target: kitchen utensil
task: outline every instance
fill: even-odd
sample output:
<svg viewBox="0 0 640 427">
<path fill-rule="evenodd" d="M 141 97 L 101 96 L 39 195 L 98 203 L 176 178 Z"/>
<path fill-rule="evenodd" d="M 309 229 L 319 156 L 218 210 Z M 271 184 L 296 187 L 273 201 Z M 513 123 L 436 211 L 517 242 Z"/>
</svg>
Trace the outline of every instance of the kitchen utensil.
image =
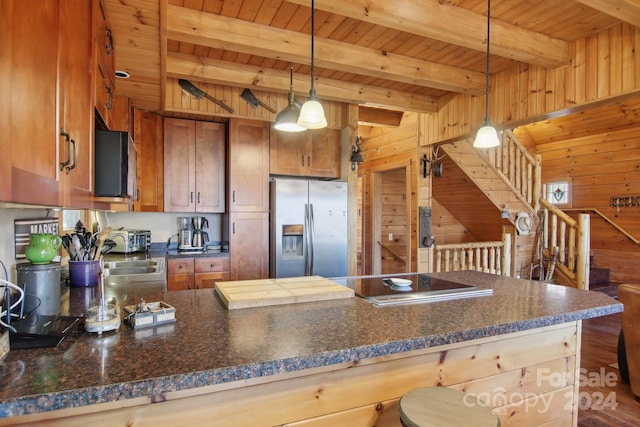
<svg viewBox="0 0 640 427">
<path fill-rule="evenodd" d="M 235 309 L 296 303 L 355 297 L 355 290 L 319 276 L 307 276 L 305 277 L 247 280 L 231 282 L 216 282 L 215 291 L 220 297 L 225 306 L 229 309 Z"/>
<path fill-rule="evenodd" d="M 263 107 L 275 115 L 276 111 L 275 110 L 257 98 L 250 90 L 245 88 L 241 94 L 241 98 L 245 100 L 250 105 L 255 108 L 258 106 L 262 106 Z"/>
<path fill-rule="evenodd" d="M 100 259 L 100 257 L 102 253 L 102 249 L 104 245 L 104 242 L 111 232 L 112 228 L 110 227 L 105 227 L 99 234 L 96 243 L 96 248 L 94 256 L 93 254 L 93 259 L 96 260 Z"/>
<path fill-rule="evenodd" d="M 75 251 L 71 243 L 71 238 L 72 237 L 67 234 L 61 237 L 62 243 L 62 245 L 69 255 L 69 256 L 71 260 L 75 260 L 75 255 L 76 257 Z"/>
<path fill-rule="evenodd" d="M 76 255 L 76 259 L 74 260 L 81 261 L 85 260 L 85 251 L 83 246 L 82 245 L 78 236 L 78 234 L 73 234 L 71 237 L 71 241 L 74 248 Z"/>
<path fill-rule="evenodd" d="M 198 99 L 205 98 L 213 102 L 226 110 L 233 115 L 234 110 L 232 108 L 222 101 L 214 98 L 200 89 L 194 85 L 189 81 L 185 79 L 179 79 L 179 84 L 182 89 L 188 94 Z"/>
</svg>

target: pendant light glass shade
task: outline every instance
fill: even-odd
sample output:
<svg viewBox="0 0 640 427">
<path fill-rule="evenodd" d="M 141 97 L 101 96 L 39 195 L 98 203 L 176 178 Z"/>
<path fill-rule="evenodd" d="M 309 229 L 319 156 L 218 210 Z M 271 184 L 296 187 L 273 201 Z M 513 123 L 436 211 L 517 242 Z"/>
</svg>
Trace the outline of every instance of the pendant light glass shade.
<svg viewBox="0 0 640 427">
<path fill-rule="evenodd" d="M 312 90 L 309 97 L 302 106 L 297 124 L 307 129 L 319 129 L 327 126 L 327 122 L 322 105 L 320 103 L 315 95 L 315 91 Z"/>
<path fill-rule="evenodd" d="M 288 97 L 288 104 L 276 117 L 274 128 L 277 130 L 289 132 L 299 132 L 307 129 L 297 124 L 300 113 L 300 107 L 296 104 L 295 95 L 293 91 L 293 69 L 290 64 L 290 89 Z"/>
<path fill-rule="evenodd" d="M 500 146 L 500 140 L 496 129 L 490 124 L 489 117 L 490 67 L 490 0 L 488 0 L 487 15 L 487 35 L 486 66 L 486 71 L 485 75 L 486 79 L 485 92 L 485 114 L 484 123 L 477 133 L 473 145 L 474 148 L 490 148 Z"/>
<path fill-rule="evenodd" d="M 490 123 L 486 122 L 484 126 L 479 129 L 474 140 L 473 147 L 478 148 L 491 148 L 496 147 L 500 145 L 500 140 L 498 134 L 496 130 Z"/>
<path fill-rule="evenodd" d="M 300 115 L 298 119 L 298 125 L 307 129 L 318 129 L 326 127 L 327 123 L 323 108 L 316 96 L 314 85 L 315 76 L 314 75 L 314 35 L 315 31 L 314 16 L 314 0 L 312 0 L 311 3 L 311 87 L 309 92 L 309 96 L 301 108 Z"/>
</svg>

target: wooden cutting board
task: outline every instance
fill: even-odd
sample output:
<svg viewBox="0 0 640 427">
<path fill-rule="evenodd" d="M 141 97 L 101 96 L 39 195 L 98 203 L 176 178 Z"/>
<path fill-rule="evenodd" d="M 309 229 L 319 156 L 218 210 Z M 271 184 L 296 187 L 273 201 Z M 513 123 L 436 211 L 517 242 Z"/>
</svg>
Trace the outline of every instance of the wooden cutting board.
<svg viewBox="0 0 640 427">
<path fill-rule="evenodd" d="M 354 297 L 354 290 L 319 276 L 304 276 L 305 277 L 269 279 L 217 282 L 215 289 L 218 294 L 228 309 L 235 309 L 316 301 Z"/>
</svg>

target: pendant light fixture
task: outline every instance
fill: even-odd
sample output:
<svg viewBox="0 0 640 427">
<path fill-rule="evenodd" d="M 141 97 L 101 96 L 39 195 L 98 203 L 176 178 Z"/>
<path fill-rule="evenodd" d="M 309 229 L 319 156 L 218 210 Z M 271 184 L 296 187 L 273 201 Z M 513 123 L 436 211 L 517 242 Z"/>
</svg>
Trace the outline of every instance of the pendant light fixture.
<svg viewBox="0 0 640 427">
<path fill-rule="evenodd" d="M 274 128 L 281 131 L 290 132 L 298 132 L 306 130 L 306 128 L 299 126 L 297 122 L 300 114 L 300 108 L 296 102 L 293 90 L 293 69 L 292 64 L 289 64 L 290 68 L 290 89 L 288 97 L 288 104 L 276 117 Z"/>
<path fill-rule="evenodd" d="M 487 37 L 486 41 L 487 45 L 486 54 L 486 76 L 485 99 L 485 116 L 483 125 L 477 132 L 473 145 L 474 148 L 492 148 L 500 145 L 500 141 L 496 129 L 490 124 L 489 117 L 490 68 L 490 7 L 491 2 L 488 0 L 487 19 Z"/>
<path fill-rule="evenodd" d="M 314 87 L 314 34 L 315 30 L 314 17 L 315 13 L 314 0 L 311 0 L 311 84 L 309 94 L 309 96 L 303 105 L 301 109 L 297 124 L 302 127 L 308 129 L 318 129 L 326 127 L 327 123 L 322 105 L 318 101 Z"/>
</svg>

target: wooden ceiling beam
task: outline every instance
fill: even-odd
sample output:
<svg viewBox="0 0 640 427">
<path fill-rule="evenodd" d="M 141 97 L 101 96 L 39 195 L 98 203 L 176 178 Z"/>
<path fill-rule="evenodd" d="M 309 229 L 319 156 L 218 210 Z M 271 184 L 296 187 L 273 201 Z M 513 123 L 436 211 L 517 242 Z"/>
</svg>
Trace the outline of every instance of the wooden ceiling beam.
<svg viewBox="0 0 640 427">
<path fill-rule="evenodd" d="M 402 120 L 404 113 L 401 111 L 394 111 L 383 109 L 359 106 L 358 113 L 358 123 L 361 125 L 375 126 L 398 127 Z"/>
<path fill-rule="evenodd" d="M 384 0 L 315 0 L 316 9 L 410 33 L 479 51 L 486 51 L 485 43 L 487 27 L 486 15 L 478 14 L 460 7 L 454 6 L 440 0 L 404 0 L 400 2 Z M 552 68 L 569 65 L 569 46 L 567 42 L 500 21 L 491 19 L 491 52 L 496 55 L 531 64 Z M 597 3 L 610 4 L 611 0 L 578 0 L 584 3 Z M 309 0 L 286 0 L 292 3 L 309 7 Z M 631 0 L 615 0 L 615 2 L 629 4 Z"/>
<path fill-rule="evenodd" d="M 166 63 L 166 77 L 191 79 L 198 81 L 236 87 L 245 87 L 284 93 L 288 92 L 290 83 L 289 71 L 280 71 L 208 58 L 203 58 L 186 54 L 168 53 Z M 433 113 L 437 111 L 437 104 L 436 99 L 426 96 L 421 96 L 411 93 L 329 79 L 318 78 L 314 84 L 318 97 L 323 99 L 402 111 Z M 308 97 L 309 76 L 294 74 L 293 79 L 294 91 L 304 98 Z"/>
<path fill-rule="evenodd" d="M 640 27 L 640 5 L 637 0 L 576 0 L 580 3 L 606 14 L 637 27 Z"/>
<path fill-rule="evenodd" d="M 172 5 L 167 5 L 167 39 L 171 40 L 282 60 L 300 64 L 310 64 L 310 39 L 308 35 L 296 32 L 221 16 Z M 472 71 L 353 45 L 341 42 L 315 37 L 315 65 L 319 67 L 426 87 L 461 93 L 480 94 L 484 92 L 485 79 L 484 74 Z"/>
</svg>

